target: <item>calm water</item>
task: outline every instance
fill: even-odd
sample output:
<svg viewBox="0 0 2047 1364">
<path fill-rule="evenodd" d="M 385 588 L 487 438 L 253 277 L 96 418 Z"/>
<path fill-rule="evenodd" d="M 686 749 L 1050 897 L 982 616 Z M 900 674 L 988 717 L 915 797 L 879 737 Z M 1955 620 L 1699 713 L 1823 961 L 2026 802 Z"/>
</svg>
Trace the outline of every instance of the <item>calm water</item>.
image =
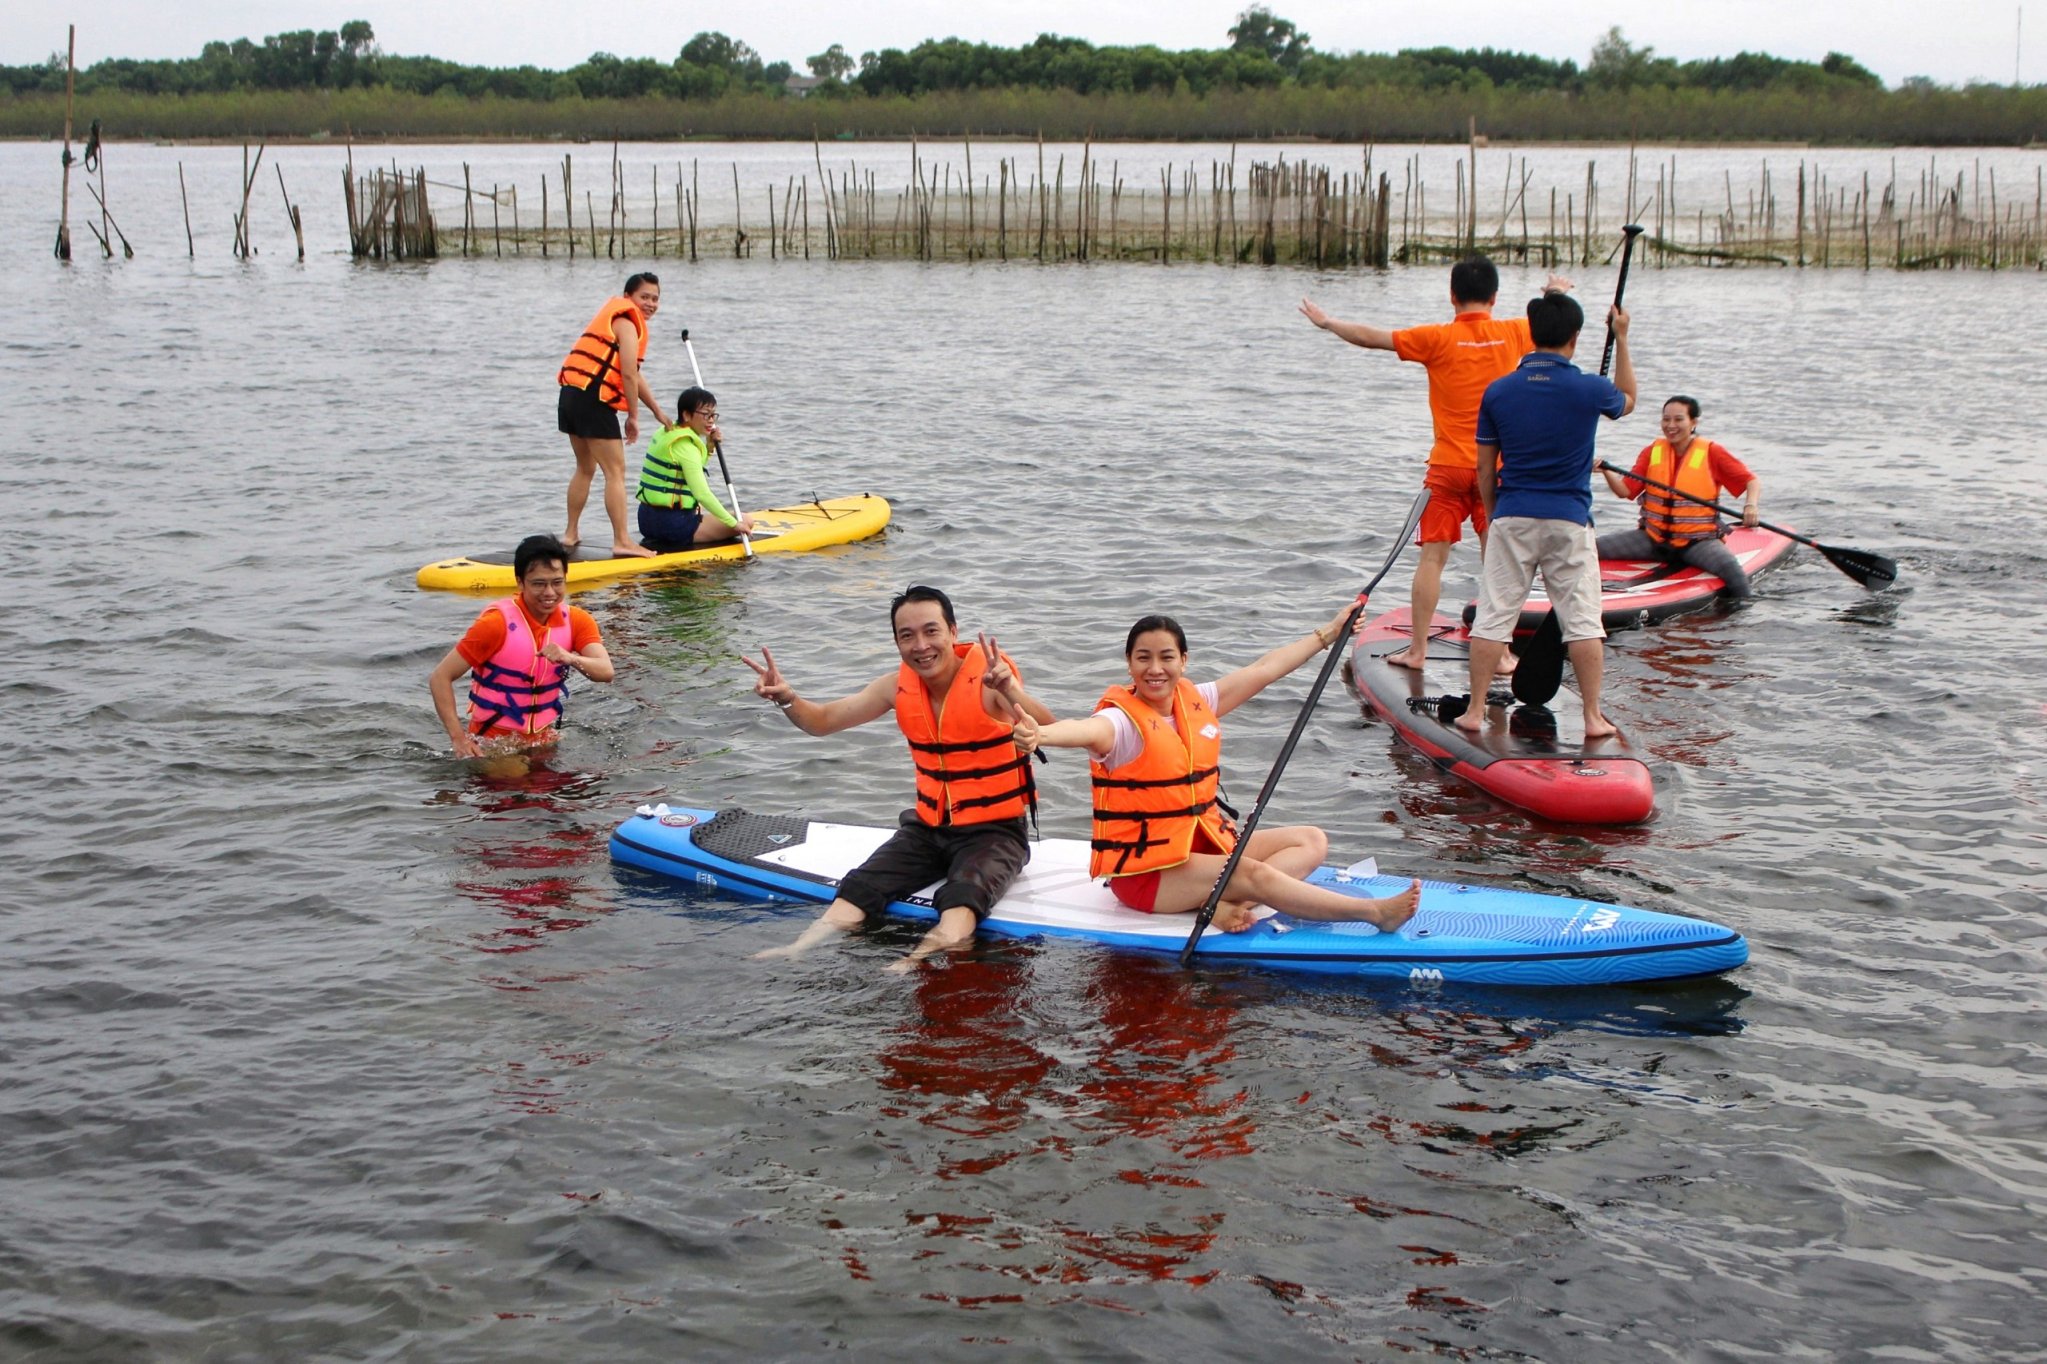
<svg viewBox="0 0 2047 1364">
<path fill-rule="evenodd" d="M 1410 322 L 1442 315 L 1440 271 L 1328 277 L 1259 269 L 675 263 L 649 363 L 665 393 L 685 378 L 674 327 L 692 327 L 746 504 L 872 489 L 895 501 L 895 526 L 875 543 L 583 593 L 623 666 L 615 687 L 581 689 L 554 762 L 522 780 L 493 780 L 447 757 L 424 681 L 480 602 L 413 588 L 419 563 L 558 525 L 569 458 L 552 424 L 554 365 L 618 267 L 490 261 L 360 270 L 322 245 L 299 267 L 259 223 L 257 262 L 232 263 L 219 223 L 187 262 L 174 197 L 140 193 L 190 151 L 124 149 L 136 261 L 49 263 L 48 147 L 0 146 L 0 372 L 16 402 L 1 464 L 21 597 L 5 623 L 10 869 L 0 914 L 0 1357 L 41 1360 L 339 1358 L 473 1360 L 864 1357 L 1153 1358 L 2039 1358 L 2047 1255 L 2047 1049 L 2042 1046 L 2047 491 L 2030 431 L 2046 344 L 2041 276 L 1645 272 L 1631 283 L 1645 391 L 1698 393 L 1715 435 L 1758 468 L 1771 517 L 1901 561 L 1902 587 L 1872 598 L 1810 553 L 1767 578 L 1751 609 L 1615 637 L 1609 711 L 1654 755 L 1662 816 L 1638 831 L 1543 829 L 1438 776 L 1333 688 L 1285 778 L 1272 817 L 1324 824 L 1344 860 L 1706 913 L 1749 935 L 1753 963 L 1712 984 L 1571 994 L 1408 989 L 1203 971 L 1069 945 L 994 944 L 906 981 L 881 972 L 913 936 L 897 929 L 788 965 L 747 961 L 811 916 L 613 870 L 605 839 L 633 805 L 655 798 L 878 822 L 906 803 L 909 770 L 891 729 L 807 740 L 754 697 L 736 651 L 768 643 L 807 695 L 837 696 L 893 665 L 884 603 L 915 579 L 952 588 L 969 628 L 994 628 L 1055 707 L 1081 708 L 1118 672 L 1121 632 L 1143 610 L 1177 613 L 1208 676 L 1316 624 L 1377 565 L 1415 490 L 1428 427 L 1420 371 L 1343 347 L 1293 314 L 1303 291 L 1345 316 Z M 1298 674 L 1233 719 L 1229 776 L 1255 792 L 1308 683 Z M 1085 773 L 1067 760 L 1048 772 L 1047 833 L 1082 832 Z M 1653 436 L 1647 411 L 1602 441 L 1616 458 Z M 1452 560 L 1451 593 L 1473 586 L 1470 550 Z"/>
</svg>

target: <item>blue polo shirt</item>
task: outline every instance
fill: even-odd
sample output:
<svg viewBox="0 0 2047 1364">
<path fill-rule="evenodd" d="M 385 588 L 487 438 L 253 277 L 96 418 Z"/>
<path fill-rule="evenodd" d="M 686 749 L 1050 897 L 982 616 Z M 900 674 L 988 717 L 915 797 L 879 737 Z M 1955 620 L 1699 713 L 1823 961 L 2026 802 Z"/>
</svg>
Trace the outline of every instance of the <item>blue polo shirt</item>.
<svg viewBox="0 0 2047 1364">
<path fill-rule="evenodd" d="M 1537 350 L 1522 357 L 1517 368 L 1488 386 L 1481 402 L 1476 437 L 1479 444 L 1497 446 L 1500 452 L 1494 519 L 1517 516 L 1591 523 L 1591 481 L 1598 419 L 1621 417 L 1627 400 L 1608 378 L 1584 373 L 1562 355 Z"/>
</svg>

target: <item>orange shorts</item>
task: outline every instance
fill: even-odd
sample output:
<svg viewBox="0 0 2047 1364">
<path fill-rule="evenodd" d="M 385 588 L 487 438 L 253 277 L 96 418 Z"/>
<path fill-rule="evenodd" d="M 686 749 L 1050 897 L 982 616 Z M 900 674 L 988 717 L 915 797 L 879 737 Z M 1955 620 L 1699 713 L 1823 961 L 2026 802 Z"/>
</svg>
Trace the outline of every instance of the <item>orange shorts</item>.
<svg viewBox="0 0 2047 1364">
<path fill-rule="evenodd" d="M 1419 522 L 1417 544 L 1456 543 L 1461 540 L 1461 526 L 1467 519 L 1471 522 L 1474 532 L 1482 536 L 1487 528 L 1487 517 L 1478 497 L 1476 470 L 1431 464 L 1423 482 L 1433 495 Z"/>
</svg>

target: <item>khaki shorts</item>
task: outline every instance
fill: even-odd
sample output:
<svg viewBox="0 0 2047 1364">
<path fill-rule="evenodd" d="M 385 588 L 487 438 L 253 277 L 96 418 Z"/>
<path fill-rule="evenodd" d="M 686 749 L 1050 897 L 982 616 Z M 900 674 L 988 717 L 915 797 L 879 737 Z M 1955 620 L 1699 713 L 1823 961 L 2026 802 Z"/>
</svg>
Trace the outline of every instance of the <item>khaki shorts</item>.
<svg viewBox="0 0 2047 1364">
<path fill-rule="evenodd" d="M 1565 642 L 1606 637 L 1601 620 L 1601 582 L 1595 535 L 1591 527 L 1564 520 L 1513 516 L 1493 521 L 1488 537 L 1483 566 L 1479 608 L 1470 635 L 1502 643 L 1509 642 L 1536 569 L 1540 569 Z"/>
</svg>

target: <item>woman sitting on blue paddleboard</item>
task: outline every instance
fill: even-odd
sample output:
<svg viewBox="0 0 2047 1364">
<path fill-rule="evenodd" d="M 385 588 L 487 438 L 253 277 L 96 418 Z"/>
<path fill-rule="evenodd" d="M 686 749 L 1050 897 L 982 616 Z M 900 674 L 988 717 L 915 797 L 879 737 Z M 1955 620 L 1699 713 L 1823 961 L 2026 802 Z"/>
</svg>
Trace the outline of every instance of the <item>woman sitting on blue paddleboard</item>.
<svg viewBox="0 0 2047 1364">
<path fill-rule="evenodd" d="M 1109 687 L 1090 718 L 1039 725 L 1026 715 L 1013 729 L 1019 746 L 1081 748 L 1089 752 L 1094 811 L 1090 875 L 1103 877 L 1123 905 L 1147 913 L 1190 913 L 1204 904 L 1236 843 L 1235 828 L 1218 807 L 1220 718 L 1336 642 L 1355 603 L 1348 603 L 1329 623 L 1213 683 L 1194 685 L 1183 676 L 1189 654 L 1183 629 L 1169 617 L 1151 614 L 1134 623 L 1125 641 L 1130 682 Z M 1398 895 L 1369 900 L 1310 885 L 1301 879 L 1322 865 L 1328 851 L 1327 835 L 1313 826 L 1258 828 L 1240 859 L 1213 922 L 1224 931 L 1242 931 L 1253 924 L 1252 909 L 1262 904 L 1303 919 L 1370 922 L 1383 930 L 1394 930 L 1413 916 L 1418 903 L 1420 881 Z"/>
</svg>

